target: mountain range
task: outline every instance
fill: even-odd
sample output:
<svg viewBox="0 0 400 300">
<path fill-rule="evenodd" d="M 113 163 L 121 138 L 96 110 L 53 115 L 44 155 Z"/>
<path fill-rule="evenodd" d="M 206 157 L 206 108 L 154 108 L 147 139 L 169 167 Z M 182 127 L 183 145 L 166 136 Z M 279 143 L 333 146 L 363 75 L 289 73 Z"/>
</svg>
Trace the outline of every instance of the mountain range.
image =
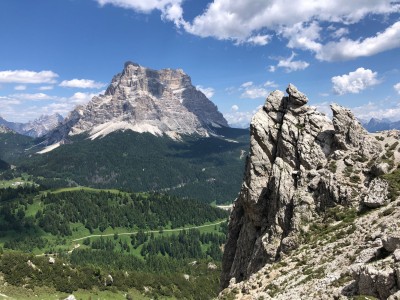
<svg viewBox="0 0 400 300">
<path fill-rule="evenodd" d="M 60 114 L 56 113 L 50 115 L 43 115 L 33 121 L 30 121 L 26 123 L 10 122 L 6 120 L 0 116 L 0 125 L 10 129 L 20 134 L 26 135 L 34 138 L 43 136 L 61 124 L 64 119 Z"/>
<path fill-rule="evenodd" d="M 372 118 L 368 121 L 363 121 L 362 123 L 365 129 L 366 129 L 371 133 L 380 131 L 396 129 L 400 129 L 400 121 L 395 121 L 395 122 L 388 119 L 382 119 Z"/>
<path fill-rule="evenodd" d="M 61 123 L 54 122 L 55 127 L 46 133 L 41 132 L 39 138 L 30 140 L 16 134 L 3 134 L 0 138 L 0 143 L 4 145 L 0 151 L 0 158 L 35 176 L 51 180 L 46 183 L 48 187 L 63 185 L 81 185 L 102 188 L 117 188 L 133 191 L 155 191 L 166 192 L 189 198 L 196 198 L 206 202 L 227 202 L 233 200 L 239 190 L 245 156 L 248 146 L 248 130 L 231 128 L 216 106 L 201 92 L 192 85 L 190 77 L 181 70 L 164 69 L 155 71 L 132 62 L 126 62 L 121 73 L 114 76 L 104 95 L 95 96 L 88 104 L 76 107 Z M 4 124 L 13 127 L 15 132 L 26 133 L 20 129 L 28 127 Z"/>
</svg>

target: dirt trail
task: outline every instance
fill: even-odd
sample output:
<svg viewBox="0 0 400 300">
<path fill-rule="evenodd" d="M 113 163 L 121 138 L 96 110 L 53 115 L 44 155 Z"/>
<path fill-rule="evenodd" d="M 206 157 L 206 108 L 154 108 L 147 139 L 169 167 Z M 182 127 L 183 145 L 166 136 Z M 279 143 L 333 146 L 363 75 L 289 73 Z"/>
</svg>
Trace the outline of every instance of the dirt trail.
<svg viewBox="0 0 400 300">
<path fill-rule="evenodd" d="M 163 232 L 171 232 L 185 230 L 201 228 L 206 227 L 214 226 L 222 223 L 226 221 L 224 220 L 218 222 L 210 224 L 197 226 L 180 228 L 174 229 L 164 229 Z M 97 237 L 103 237 L 112 236 L 115 234 L 113 233 L 109 234 L 98 234 L 90 235 L 72 240 L 74 242 L 75 242 L 86 239 L 86 238 Z M 126 235 L 137 234 L 137 231 L 133 231 L 135 232 L 130 232 L 118 233 L 118 235 Z M 144 233 L 155 233 L 160 231 L 158 230 L 150 230 L 148 231 L 144 231 Z"/>
</svg>

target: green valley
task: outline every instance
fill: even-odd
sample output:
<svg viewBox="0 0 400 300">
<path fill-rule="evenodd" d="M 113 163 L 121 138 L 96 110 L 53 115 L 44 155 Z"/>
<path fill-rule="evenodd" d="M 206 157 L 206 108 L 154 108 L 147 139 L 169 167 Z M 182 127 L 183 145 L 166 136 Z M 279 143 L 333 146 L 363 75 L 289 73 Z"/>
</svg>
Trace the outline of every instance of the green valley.
<svg viewBox="0 0 400 300">
<path fill-rule="evenodd" d="M 109 292 L 141 295 L 145 297 L 162 297 L 204 299 L 217 293 L 221 255 L 221 246 L 225 242 L 227 227 L 226 222 L 227 212 L 200 202 L 157 193 L 129 193 L 116 190 L 98 190 L 91 188 L 70 188 L 51 191 L 43 190 L 36 186 L 27 184 L 14 187 L 0 189 L 0 269 L 5 281 L 10 285 L 9 291 L 20 297 L 12 288 L 23 285 L 25 292 L 51 290 L 55 293 L 72 293 L 79 289 L 85 293 Z"/>
</svg>

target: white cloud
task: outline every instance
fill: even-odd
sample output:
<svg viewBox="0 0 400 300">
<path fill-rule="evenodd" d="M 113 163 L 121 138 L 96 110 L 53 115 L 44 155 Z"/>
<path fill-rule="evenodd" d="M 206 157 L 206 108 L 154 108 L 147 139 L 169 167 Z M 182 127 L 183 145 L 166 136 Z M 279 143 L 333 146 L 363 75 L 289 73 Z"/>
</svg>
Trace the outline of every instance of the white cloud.
<svg viewBox="0 0 400 300">
<path fill-rule="evenodd" d="M 245 112 L 235 111 L 228 113 L 224 114 L 224 116 L 228 123 L 231 127 L 242 128 L 248 128 L 252 117 L 255 113 L 251 111 L 249 112 Z"/>
<path fill-rule="evenodd" d="M 272 37 L 271 35 L 262 35 L 258 34 L 250 37 L 245 41 L 250 44 L 263 46 L 268 44 Z"/>
<path fill-rule="evenodd" d="M 26 90 L 27 87 L 24 85 L 18 85 L 14 87 L 14 90 L 21 91 Z"/>
<path fill-rule="evenodd" d="M 386 102 L 388 101 L 381 101 L 379 102 L 370 102 L 364 105 L 352 108 L 351 109 L 354 113 L 359 119 L 368 120 L 372 118 L 383 119 L 389 119 L 393 121 L 400 121 L 400 104 L 391 105 Z"/>
<path fill-rule="evenodd" d="M 38 118 L 41 114 L 50 114 L 59 113 L 65 116 L 78 105 L 85 104 L 98 94 L 102 94 L 106 91 L 102 91 L 99 93 L 86 93 L 78 92 L 69 97 L 50 96 L 43 94 L 17 94 L 4 97 L 0 97 L 0 110 L 2 114 L 7 120 L 20 122 L 24 122 Z M 47 102 L 44 106 L 42 101 L 32 102 L 27 102 L 24 100 L 42 100 L 48 97 L 51 97 L 51 103 Z M 26 106 L 27 103 L 35 103 L 31 106 Z M 13 97 L 15 96 L 19 96 L 21 98 Z"/>
<path fill-rule="evenodd" d="M 191 23 L 185 25 L 185 29 L 189 32 L 196 35 L 204 37 L 213 37 L 219 39 L 232 39 L 237 41 L 244 40 L 260 30 L 265 29 L 276 31 L 283 27 L 290 27 L 297 23 L 307 23 L 313 20 L 320 21 L 343 23 L 355 23 L 362 19 L 369 14 L 386 14 L 399 11 L 399 4 L 394 1 L 383 0 L 367 1 L 360 2 L 358 1 L 338 0 L 334 1 L 320 1 L 300 0 L 296 1 L 296 9 L 286 9 L 293 6 L 293 1 L 289 0 L 275 0 L 265 1 L 243 0 L 239 1 L 235 0 L 214 0 L 207 8 L 202 15 L 197 16 Z"/>
<path fill-rule="evenodd" d="M 251 81 L 249 81 L 244 83 L 240 86 L 244 88 L 254 85 L 253 84 L 253 82 Z"/>
<path fill-rule="evenodd" d="M 209 87 L 204 87 L 200 85 L 198 85 L 197 84 L 196 89 L 202 92 L 207 98 L 211 98 L 214 95 L 215 91 L 213 88 Z"/>
<path fill-rule="evenodd" d="M 239 110 L 239 109 L 238 105 L 234 104 L 236 105 L 232 105 L 231 110 L 234 111 L 234 112 Z"/>
<path fill-rule="evenodd" d="M 5 96 L 0 96 L 0 108 L 4 108 L 10 105 L 17 105 L 21 103 L 21 101 L 17 99 Z"/>
<path fill-rule="evenodd" d="M 332 111 L 330 107 L 330 105 L 333 103 L 326 101 L 323 102 L 314 104 L 312 107 L 316 108 L 318 111 L 323 113 L 329 117 L 331 118 L 332 116 Z"/>
<path fill-rule="evenodd" d="M 293 51 L 291 55 L 291 56 L 285 59 L 286 58 L 279 59 L 278 64 L 275 66 L 270 66 L 270 72 L 274 72 L 277 68 L 283 68 L 286 72 L 291 73 L 289 72 L 296 71 L 305 69 L 310 65 L 307 62 L 299 60 L 293 60 L 296 55 Z"/>
<path fill-rule="evenodd" d="M 362 56 L 368 56 L 391 49 L 400 47 L 398 21 L 382 33 L 378 33 L 375 37 L 365 39 L 361 42 L 361 36 L 353 40 L 342 38 L 350 32 L 345 28 L 340 28 L 323 36 L 335 39 L 342 37 L 338 42 L 328 41 L 325 45 L 320 42 L 320 31 L 325 30 L 333 31 L 333 24 L 351 25 L 359 22 L 368 16 L 375 15 L 387 16 L 392 13 L 399 13 L 400 5 L 399 1 L 385 0 L 354 1 L 344 0 L 326 1 L 304 0 L 297 0 L 295 9 L 287 9 L 293 6 L 293 0 L 270 0 L 266 1 L 244 0 L 212 0 L 202 13 L 191 20 L 184 20 L 182 4 L 185 0 L 95 0 L 102 6 L 108 4 L 143 13 L 149 13 L 155 10 L 160 11 L 162 20 L 172 21 L 178 28 L 182 28 L 187 32 L 200 37 L 211 37 L 221 40 L 230 40 L 237 44 L 250 43 L 254 45 L 267 45 L 274 33 L 287 39 L 289 48 L 304 49 L 312 51 L 318 59 L 331 61 L 351 59 Z M 351 32 L 356 36 L 359 32 Z M 273 67 L 269 71 L 274 72 Z"/>
<path fill-rule="evenodd" d="M 145 0 L 147 1 L 139 0 L 95 0 L 102 6 L 106 5 L 108 4 L 123 8 L 132 10 L 143 13 L 150 13 L 154 10 L 160 10 L 162 19 L 174 22 L 177 27 L 181 26 L 184 22 L 182 17 L 183 11 L 181 4 L 183 0 Z"/>
<path fill-rule="evenodd" d="M 393 86 L 395 90 L 396 90 L 399 95 L 400 93 L 400 82 L 398 83 Z"/>
<path fill-rule="evenodd" d="M 363 90 L 371 86 L 373 86 L 379 83 L 379 81 L 377 78 L 377 72 L 373 72 L 369 69 L 359 68 L 355 71 L 341 76 L 336 76 L 331 78 L 333 85 L 333 89 L 336 94 L 342 95 L 348 93 L 358 93 Z"/>
<path fill-rule="evenodd" d="M 240 128 L 248 128 L 250 124 L 251 120 L 254 115 L 262 106 L 263 105 L 259 105 L 255 110 L 251 111 L 245 111 L 245 112 L 232 109 L 232 112 L 226 113 L 224 115 L 225 118 L 228 122 L 230 126 Z"/>
<path fill-rule="evenodd" d="M 384 32 L 375 34 L 375 36 L 366 38 L 363 40 L 359 39 L 357 40 L 353 40 L 345 38 L 340 39 L 338 42 L 329 42 L 325 45 L 321 45 L 320 49 L 316 51 L 316 58 L 325 61 L 331 61 L 348 60 L 360 57 L 365 57 L 370 56 L 389 50 L 400 47 L 400 21 L 387 28 Z"/>
<path fill-rule="evenodd" d="M 42 93 L 35 93 L 33 94 L 16 94 L 10 95 L 11 97 L 23 100 L 37 101 L 44 100 L 48 100 L 55 99 L 55 97 Z"/>
<path fill-rule="evenodd" d="M 318 22 L 314 21 L 309 24 L 305 24 L 301 22 L 297 23 L 292 26 L 288 27 L 283 27 L 280 33 L 289 40 L 287 46 L 290 48 L 296 48 L 304 50 L 319 51 L 321 47 L 320 43 L 316 42 L 320 37 L 320 32 L 322 28 L 319 26 Z"/>
<path fill-rule="evenodd" d="M 98 89 L 102 88 L 107 84 L 99 82 L 95 82 L 94 80 L 84 79 L 73 79 L 71 80 L 65 80 L 60 83 L 59 86 L 63 87 L 78 88 L 83 88 Z"/>
<path fill-rule="evenodd" d="M 37 89 L 44 91 L 47 90 L 51 90 L 55 87 L 50 85 L 48 86 L 42 86 Z"/>
<path fill-rule="evenodd" d="M 104 94 L 105 91 L 104 90 L 99 93 L 87 93 L 79 92 L 75 93 L 70 97 L 67 100 L 67 102 L 69 102 L 75 105 L 85 104 L 91 100 L 94 96 L 98 96 L 100 94 Z"/>
<path fill-rule="evenodd" d="M 266 87 L 270 87 L 274 88 L 278 87 L 278 83 L 277 85 L 274 81 L 269 81 L 269 80 L 265 82 L 264 85 Z"/>
<path fill-rule="evenodd" d="M 268 67 L 268 71 L 271 72 L 275 72 L 276 70 L 276 66 L 271 65 Z"/>
<path fill-rule="evenodd" d="M 258 85 L 254 85 L 253 81 L 249 81 L 244 83 L 240 86 L 239 90 L 241 93 L 241 98 L 253 99 L 264 98 L 268 95 L 268 90 L 264 88 L 265 87 Z"/>
<path fill-rule="evenodd" d="M 347 28 L 341 27 L 343 28 L 340 28 L 336 30 L 332 33 L 332 36 L 335 38 L 339 38 L 348 34 L 349 34 L 349 30 Z"/>
<path fill-rule="evenodd" d="M 42 71 L 38 72 L 25 70 L 7 70 L 5 71 L 0 71 L 0 82 L 7 83 L 17 83 L 30 84 L 51 83 L 55 83 L 58 75 L 52 71 Z"/>
</svg>

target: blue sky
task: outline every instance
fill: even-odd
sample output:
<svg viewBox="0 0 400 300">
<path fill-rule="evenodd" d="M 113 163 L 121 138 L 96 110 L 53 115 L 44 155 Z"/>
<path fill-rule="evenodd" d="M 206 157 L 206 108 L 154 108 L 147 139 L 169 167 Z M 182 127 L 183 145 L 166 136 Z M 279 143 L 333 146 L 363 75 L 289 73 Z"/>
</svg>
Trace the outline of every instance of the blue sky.
<svg viewBox="0 0 400 300">
<path fill-rule="evenodd" d="M 192 83 L 207 94 L 233 126 L 246 126 L 257 107 L 263 104 L 268 93 L 275 89 L 284 90 L 290 81 L 310 97 L 310 104 L 327 113 L 329 103 L 335 102 L 353 109 L 358 117 L 366 119 L 373 117 L 400 120 L 400 2 L 381 0 L 339 0 L 333 1 L 297 0 L 295 6 L 291 0 L 90 0 L 1 0 L 0 5 L 0 115 L 8 120 L 25 122 L 46 114 L 57 112 L 65 115 L 77 105 L 86 103 L 93 95 L 103 92 L 113 75 L 122 70 L 124 62 L 129 60 L 154 69 L 169 68 L 182 68 L 192 79 Z"/>
</svg>

